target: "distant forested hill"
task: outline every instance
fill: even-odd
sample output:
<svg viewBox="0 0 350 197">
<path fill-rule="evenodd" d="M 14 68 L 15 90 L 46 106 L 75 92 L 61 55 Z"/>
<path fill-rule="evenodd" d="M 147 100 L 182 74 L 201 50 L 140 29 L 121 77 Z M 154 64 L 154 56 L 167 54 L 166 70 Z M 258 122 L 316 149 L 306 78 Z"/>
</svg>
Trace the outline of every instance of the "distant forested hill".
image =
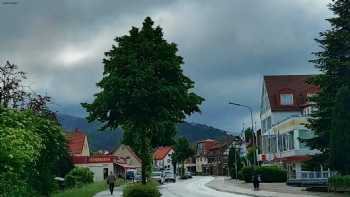
<svg viewBox="0 0 350 197">
<path fill-rule="evenodd" d="M 59 121 L 67 132 L 70 132 L 75 130 L 76 127 L 83 131 L 88 135 L 89 144 L 92 151 L 101 150 L 112 150 L 117 147 L 120 143 L 123 135 L 121 129 L 117 129 L 113 131 L 99 131 L 101 124 L 96 122 L 88 123 L 86 119 L 63 114 L 59 114 L 58 117 Z M 178 136 L 183 136 L 187 138 L 190 142 L 194 143 L 197 141 L 205 139 L 215 139 L 220 140 L 224 139 L 228 136 L 226 131 L 225 131 L 201 124 L 184 122 L 177 125 L 178 131 Z"/>
</svg>

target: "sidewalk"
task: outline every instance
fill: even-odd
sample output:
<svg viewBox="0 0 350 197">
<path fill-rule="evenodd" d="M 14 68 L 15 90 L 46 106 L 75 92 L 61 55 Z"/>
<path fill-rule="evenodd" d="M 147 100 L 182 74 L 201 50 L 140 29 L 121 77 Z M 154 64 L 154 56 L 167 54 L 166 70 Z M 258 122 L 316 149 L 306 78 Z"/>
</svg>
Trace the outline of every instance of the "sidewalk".
<svg viewBox="0 0 350 197">
<path fill-rule="evenodd" d="M 110 194 L 109 190 L 103 191 L 98 193 L 93 196 L 96 197 L 122 197 L 122 187 L 115 187 L 114 190 L 113 195 Z"/>
<path fill-rule="evenodd" d="M 245 183 L 241 181 L 232 180 L 227 177 L 216 177 L 213 181 L 209 182 L 206 186 L 219 191 L 228 192 L 239 194 L 247 195 L 255 197 L 313 197 L 345 197 L 349 195 L 347 194 L 324 193 L 322 192 L 311 192 L 305 191 L 305 188 L 299 187 L 292 187 L 288 186 L 284 183 L 262 183 L 260 186 L 261 191 L 252 191 L 252 184 Z"/>
</svg>

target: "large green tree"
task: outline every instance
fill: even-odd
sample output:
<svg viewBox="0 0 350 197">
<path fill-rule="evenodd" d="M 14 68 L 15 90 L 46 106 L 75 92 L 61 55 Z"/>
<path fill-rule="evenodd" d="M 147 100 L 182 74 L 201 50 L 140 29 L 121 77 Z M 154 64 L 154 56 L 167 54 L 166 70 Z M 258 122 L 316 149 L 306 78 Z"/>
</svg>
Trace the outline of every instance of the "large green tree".
<svg viewBox="0 0 350 197">
<path fill-rule="evenodd" d="M 105 124 L 102 129 L 109 128 L 116 128 L 120 126 L 125 130 L 129 132 L 133 132 L 133 139 L 140 148 L 139 156 L 143 160 L 142 165 L 142 182 L 145 183 L 147 172 L 151 163 L 151 144 L 153 136 L 157 136 L 157 131 L 159 131 L 159 124 L 166 122 L 174 123 L 183 121 L 191 113 L 200 111 L 199 106 L 204 99 L 192 92 L 194 86 L 194 82 L 183 74 L 181 67 L 183 60 L 177 53 L 177 46 L 173 43 L 169 43 L 164 39 L 162 30 L 159 26 L 153 27 L 154 22 L 148 16 L 144 21 L 141 29 L 132 27 L 128 35 L 121 36 L 116 38 L 117 45 L 113 45 L 111 50 L 105 53 L 106 57 L 103 61 L 104 65 L 103 79 L 96 85 L 102 90 L 95 95 L 95 100 L 90 104 L 82 104 L 86 109 L 89 114 L 88 120 L 91 121 L 97 120 Z"/>
<path fill-rule="evenodd" d="M 332 129 L 330 135 L 330 163 L 333 168 L 338 170 L 341 174 L 350 174 L 350 114 L 350 87 L 346 87 L 346 86 L 339 89 L 335 101 L 335 105 L 332 118 Z"/>
<path fill-rule="evenodd" d="M 322 49 L 320 52 L 314 53 L 316 57 L 315 59 L 311 61 L 321 72 L 321 74 L 314 77 L 309 82 L 320 87 L 320 93 L 310 99 L 312 100 L 318 109 L 313 113 L 310 121 L 309 128 L 315 131 L 316 137 L 309 140 L 305 140 L 310 147 L 321 151 L 322 153 L 313 158 L 325 164 L 330 164 L 330 159 L 332 153 L 330 143 L 330 134 L 333 129 L 333 116 L 332 116 L 336 103 L 335 98 L 340 87 L 345 86 L 350 86 L 350 41 L 350 1 L 346 0 L 333 0 L 329 7 L 334 14 L 334 18 L 326 19 L 330 22 L 331 26 L 330 30 L 320 33 L 320 38 L 316 40 Z"/>
</svg>

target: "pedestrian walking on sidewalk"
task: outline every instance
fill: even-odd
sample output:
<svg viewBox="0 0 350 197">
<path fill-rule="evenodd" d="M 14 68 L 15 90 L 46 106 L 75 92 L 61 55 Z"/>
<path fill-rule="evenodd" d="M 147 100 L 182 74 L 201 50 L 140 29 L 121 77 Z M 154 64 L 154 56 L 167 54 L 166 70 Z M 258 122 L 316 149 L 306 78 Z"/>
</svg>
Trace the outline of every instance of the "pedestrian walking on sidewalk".
<svg viewBox="0 0 350 197">
<path fill-rule="evenodd" d="M 261 179 L 260 175 L 256 174 L 254 176 L 253 174 L 252 180 L 255 192 L 256 191 L 260 190 L 259 189 L 260 184 L 261 180 Z"/>
<path fill-rule="evenodd" d="M 107 179 L 107 184 L 109 185 L 109 189 L 112 196 L 113 194 L 113 192 L 115 184 L 116 178 L 114 174 L 112 173 L 114 172 L 110 172 L 110 174 L 107 178 L 106 181 Z"/>
</svg>

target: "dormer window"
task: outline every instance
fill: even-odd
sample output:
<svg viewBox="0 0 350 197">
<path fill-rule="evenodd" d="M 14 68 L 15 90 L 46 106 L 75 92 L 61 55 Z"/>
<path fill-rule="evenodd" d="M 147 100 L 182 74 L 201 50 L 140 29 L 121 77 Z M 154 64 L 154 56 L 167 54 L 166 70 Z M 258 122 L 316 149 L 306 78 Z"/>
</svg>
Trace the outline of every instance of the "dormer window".
<svg viewBox="0 0 350 197">
<path fill-rule="evenodd" d="M 280 94 L 280 101 L 281 105 L 292 105 L 294 104 L 293 99 L 293 94 Z"/>
</svg>

